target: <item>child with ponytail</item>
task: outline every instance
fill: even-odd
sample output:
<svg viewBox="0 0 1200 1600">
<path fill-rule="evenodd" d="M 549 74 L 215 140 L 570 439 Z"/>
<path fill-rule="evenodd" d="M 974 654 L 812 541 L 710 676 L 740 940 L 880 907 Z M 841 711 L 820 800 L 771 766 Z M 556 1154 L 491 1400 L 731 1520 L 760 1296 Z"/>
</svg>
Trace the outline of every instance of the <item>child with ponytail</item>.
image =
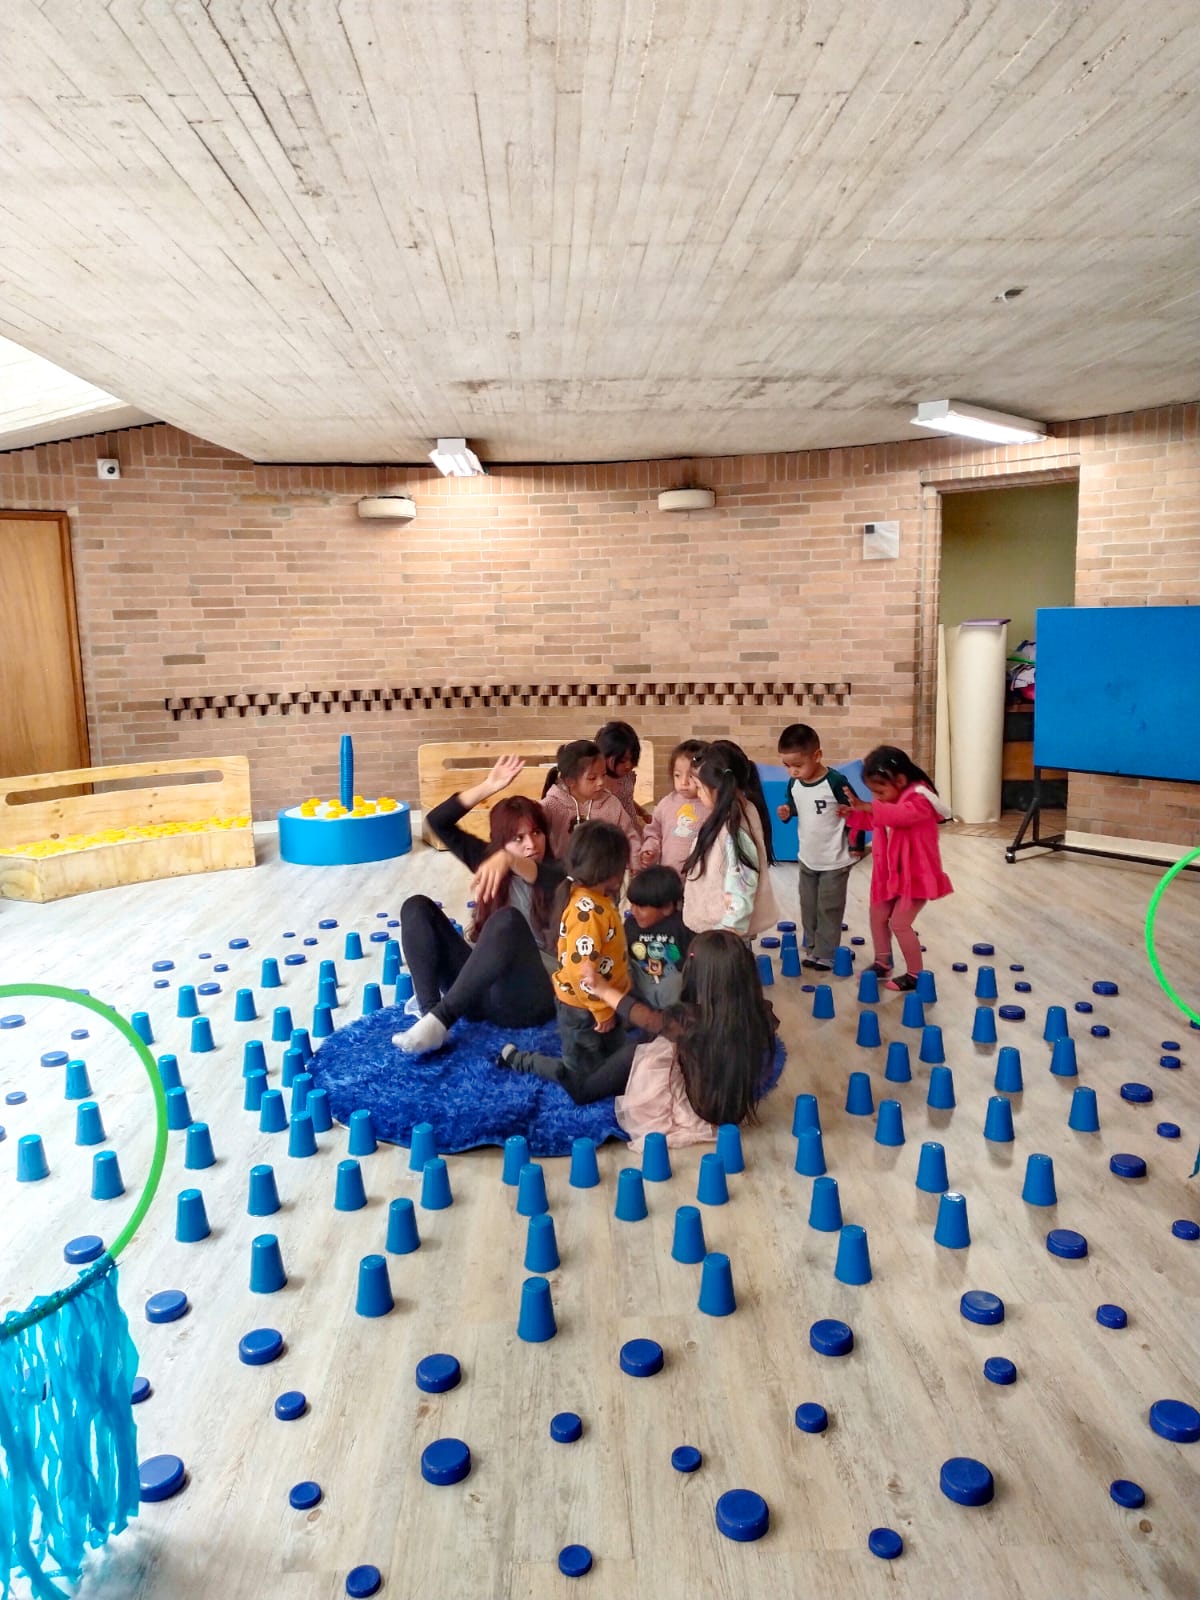
<svg viewBox="0 0 1200 1600">
<path fill-rule="evenodd" d="M 682 871 L 685 887 L 683 913 L 685 923 L 695 933 L 713 929 L 728 929 L 747 939 L 773 926 L 779 915 L 770 880 L 769 815 L 765 821 L 753 792 L 750 763 L 739 747 L 726 740 L 707 746 L 694 767 L 698 796 L 709 810 Z"/>
</svg>

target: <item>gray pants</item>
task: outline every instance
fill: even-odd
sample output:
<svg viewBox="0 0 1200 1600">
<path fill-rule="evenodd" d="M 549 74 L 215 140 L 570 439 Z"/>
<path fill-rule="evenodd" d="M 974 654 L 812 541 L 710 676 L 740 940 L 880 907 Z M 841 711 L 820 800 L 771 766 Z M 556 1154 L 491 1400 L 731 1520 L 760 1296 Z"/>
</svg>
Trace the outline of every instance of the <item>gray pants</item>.
<svg viewBox="0 0 1200 1600">
<path fill-rule="evenodd" d="M 625 1092 L 636 1042 L 627 1038 L 625 1026 L 619 1019 L 612 1031 L 599 1033 L 590 1012 L 563 1004 L 560 999 L 556 1004 L 562 1051 L 562 1057 L 552 1057 L 534 1052 L 516 1051 L 508 1063 L 512 1070 L 534 1074 L 560 1084 L 579 1105 Z"/>
<path fill-rule="evenodd" d="M 811 954 L 815 959 L 831 962 L 839 944 L 846 903 L 850 866 L 815 871 L 801 863 L 799 867 L 799 897 L 803 932 Z"/>
</svg>

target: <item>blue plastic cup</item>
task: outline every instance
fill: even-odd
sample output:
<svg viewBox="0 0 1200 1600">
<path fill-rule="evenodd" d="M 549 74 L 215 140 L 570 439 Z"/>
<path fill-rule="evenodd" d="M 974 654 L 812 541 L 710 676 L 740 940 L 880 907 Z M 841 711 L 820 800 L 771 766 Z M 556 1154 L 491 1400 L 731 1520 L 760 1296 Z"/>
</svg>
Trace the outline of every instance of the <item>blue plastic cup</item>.
<svg viewBox="0 0 1200 1600">
<path fill-rule="evenodd" d="M 1074 1089 L 1068 1120 L 1069 1129 L 1080 1132 L 1097 1132 L 1100 1126 L 1096 1096 L 1094 1088 L 1080 1085 Z"/>
<path fill-rule="evenodd" d="M 215 1049 L 210 1020 L 204 1016 L 196 1016 L 192 1021 L 190 1043 L 190 1048 L 193 1053 L 210 1053 Z"/>
<path fill-rule="evenodd" d="M 667 1181 L 673 1176 L 669 1150 L 665 1134 L 655 1131 L 645 1135 L 641 1170 L 644 1181 L 661 1182 Z"/>
<path fill-rule="evenodd" d="M 134 1011 L 130 1018 L 131 1025 L 143 1043 L 149 1046 L 155 1043 L 152 1027 L 148 1013 L 144 1011 Z"/>
<path fill-rule="evenodd" d="M 236 992 L 235 999 L 234 1022 L 246 1022 L 258 1020 L 255 1002 L 252 990 L 248 988 L 239 988 Z"/>
<path fill-rule="evenodd" d="M 278 1133 L 286 1130 L 288 1123 L 288 1115 L 281 1090 L 267 1089 L 263 1093 L 259 1109 L 259 1130 L 264 1133 Z"/>
<path fill-rule="evenodd" d="M 699 1168 L 697 1198 L 700 1203 L 713 1206 L 726 1204 L 729 1198 L 726 1173 L 722 1159 L 715 1151 L 702 1155 Z"/>
<path fill-rule="evenodd" d="M 817 984 L 814 991 L 811 1016 L 815 1019 L 826 1020 L 834 1018 L 835 1012 L 832 988 L 828 983 Z"/>
<path fill-rule="evenodd" d="M 923 1192 L 942 1194 L 949 1188 L 946 1158 L 944 1147 L 936 1141 L 926 1141 L 921 1145 L 916 1180 L 916 1187 Z"/>
<path fill-rule="evenodd" d="M 875 1109 L 870 1077 L 868 1073 L 861 1071 L 854 1071 L 849 1076 L 845 1108 L 848 1114 L 858 1116 L 868 1116 L 873 1114 Z"/>
<path fill-rule="evenodd" d="M 889 1043 L 887 1053 L 884 1078 L 890 1082 L 910 1082 L 912 1077 L 908 1044 L 901 1039 Z"/>
<path fill-rule="evenodd" d="M 185 1154 L 185 1168 L 189 1170 L 204 1170 L 215 1165 L 215 1157 L 210 1130 L 207 1122 L 193 1121 L 189 1126 L 186 1133 Z"/>
<path fill-rule="evenodd" d="M 952 1069 L 945 1066 L 935 1066 L 931 1068 L 927 1094 L 927 1105 L 933 1109 L 954 1109 L 956 1102 Z"/>
<path fill-rule="evenodd" d="M 871 1281 L 872 1275 L 866 1230 L 857 1224 L 846 1224 L 840 1231 L 835 1266 L 835 1278 L 840 1282 L 850 1285 L 865 1285 Z"/>
<path fill-rule="evenodd" d="M 68 1062 L 65 1077 L 65 1089 L 64 1098 L 69 1101 L 74 1101 L 88 1098 L 92 1092 L 86 1065 L 83 1060 L 73 1060 Z M 172 1087 L 178 1087 L 178 1068 L 176 1064 L 174 1068 L 175 1084 L 169 1084 L 164 1080 L 163 1086 L 165 1091 Z M 174 1063 L 175 1057 L 164 1057 L 163 1059 Z"/>
<path fill-rule="evenodd" d="M 941 1195 L 934 1235 L 935 1243 L 947 1249 L 959 1249 L 967 1247 L 970 1242 L 966 1197 L 959 1193 L 948 1191 Z"/>
<path fill-rule="evenodd" d="M 720 1157 L 728 1175 L 738 1174 L 746 1170 L 740 1128 L 737 1124 L 725 1123 L 718 1128 L 716 1152 Z"/>
<path fill-rule="evenodd" d="M 860 1004 L 877 1004 L 880 999 L 880 992 L 877 974 L 868 968 L 863 970 L 859 978 L 858 992 L 857 997 Z"/>
<path fill-rule="evenodd" d="M 991 1045 L 997 1042 L 996 1018 L 992 1009 L 987 1006 L 980 1006 L 976 1008 L 971 1038 L 974 1043 L 980 1045 Z"/>
<path fill-rule="evenodd" d="M 1052 1044 L 1058 1039 L 1068 1035 L 1069 1031 L 1065 1007 L 1058 1005 L 1051 1005 L 1047 1010 L 1043 1033 L 1043 1040 Z"/>
<path fill-rule="evenodd" d="M 798 1173 L 805 1176 L 816 1177 L 826 1173 L 826 1163 L 823 1148 L 823 1137 L 819 1129 L 808 1128 L 801 1131 L 797 1138 L 797 1146 L 794 1169 Z"/>
<path fill-rule="evenodd" d="M 1075 1041 L 1065 1033 L 1054 1041 L 1050 1069 L 1053 1075 L 1063 1077 L 1074 1077 L 1078 1076 Z"/>
<path fill-rule="evenodd" d="M 389 1204 L 386 1248 L 389 1253 L 402 1254 L 412 1253 L 420 1247 L 420 1241 L 415 1208 L 411 1199 L 407 1197 L 398 1197 Z"/>
<path fill-rule="evenodd" d="M 381 984 L 385 987 L 396 983 L 400 974 L 401 962 L 400 946 L 396 940 L 388 939 L 384 945 L 381 978 Z M 397 1002 L 402 997 L 397 995 Z"/>
<path fill-rule="evenodd" d="M 819 1107 L 817 1097 L 811 1093 L 801 1093 L 796 1096 L 792 1125 L 792 1133 L 795 1138 L 806 1129 L 815 1129 L 820 1132 Z"/>
<path fill-rule="evenodd" d="M 289 1130 L 289 1141 L 288 1156 L 300 1159 L 315 1156 L 318 1148 L 311 1118 L 306 1111 L 292 1114 Z"/>
<path fill-rule="evenodd" d="M 616 1219 L 628 1222 L 644 1220 L 648 1214 L 645 1198 L 642 1173 L 638 1168 L 626 1167 L 619 1172 L 615 1209 Z"/>
<path fill-rule="evenodd" d="M 998 1053 L 994 1082 L 995 1090 L 1005 1093 L 1023 1093 L 1023 1080 L 1021 1059 L 1019 1050 L 1013 1046 L 1002 1046 Z"/>
<path fill-rule="evenodd" d="M 302 1051 L 289 1047 L 283 1052 L 282 1065 L 281 1088 L 286 1089 L 293 1088 L 297 1078 L 305 1072 L 305 1059 Z"/>
<path fill-rule="evenodd" d="M 706 1253 L 702 1216 L 697 1206 L 681 1205 L 675 1211 L 672 1257 L 675 1261 L 686 1264 L 695 1264 L 704 1260 Z"/>
<path fill-rule="evenodd" d="M 327 958 L 320 961 L 318 972 L 318 986 L 331 983 L 335 991 L 340 982 L 337 972 L 335 962 Z M 334 1000 L 329 1004 L 336 1005 L 338 1001 Z"/>
<path fill-rule="evenodd" d="M 774 976 L 773 965 L 770 955 L 763 953 L 756 956 L 756 963 L 761 986 L 765 988 L 774 985 Z"/>
<path fill-rule="evenodd" d="M 781 951 L 780 960 L 780 975 L 787 978 L 793 978 L 801 976 L 801 959 L 798 947 L 793 939 L 790 945 L 785 943 Z"/>
<path fill-rule="evenodd" d="M 340 1004 L 338 993 L 337 984 L 330 979 L 324 979 L 319 982 L 316 1006 L 331 1011 L 337 1008 Z"/>
<path fill-rule="evenodd" d="M 313 1089 L 308 1092 L 306 1099 L 305 1112 L 311 1119 L 314 1132 L 319 1134 L 330 1131 L 332 1127 L 332 1119 L 329 1105 L 328 1092 L 323 1089 Z"/>
<path fill-rule="evenodd" d="M 175 1236 L 177 1241 L 183 1243 L 198 1242 L 208 1237 L 211 1231 L 202 1193 L 197 1187 L 181 1190 L 177 1197 L 177 1211 Z"/>
<path fill-rule="evenodd" d="M 578 1137 L 573 1140 L 569 1181 L 569 1186 L 577 1188 L 589 1188 L 599 1186 L 600 1180 L 595 1141 L 587 1137 Z"/>
<path fill-rule="evenodd" d="M 924 1003 L 915 989 L 905 992 L 903 1004 L 901 1022 L 904 1027 L 915 1030 L 924 1028 L 925 1024 Z"/>
<path fill-rule="evenodd" d="M 856 1044 L 863 1048 L 878 1048 L 882 1045 L 878 1015 L 870 1009 L 859 1012 L 856 1039 Z"/>
<path fill-rule="evenodd" d="M 266 1233 L 256 1236 L 251 1242 L 250 1289 L 252 1293 L 265 1294 L 278 1292 L 286 1285 L 287 1279 L 278 1238 L 275 1234 Z"/>
<path fill-rule="evenodd" d="M 935 1024 L 926 1024 L 923 1028 L 918 1060 L 923 1064 L 936 1065 L 946 1062 L 941 1027 Z"/>
<path fill-rule="evenodd" d="M 848 946 L 840 945 L 834 951 L 832 966 L 833 977 L 846 978 L 853 975 L 854 965 L 854 956 L 852 951 Z"/>
<path fill-rule="evenodd" d="M 375 982 L 366 982 L 363 989 L 361 1013 L 365 1017 L 383 1009 L 383 1000 L 380 985 Z"/>
<path fill-rule="evenodd" d="M 188 1019 L 195 1018 L 199 1013 L 198 1003 L 194 986 L 186 984 L 181 984 L 177 993 L 177 1019 Z"/>
<path fill-rule="evenodd" d="M 427 1163 L 438 1155 L 433 1126 L 426 1121 L 413 1125 L 410 1137 L 409 1171 L 423 1171 Z"/>
<path fill-rule="evenodd" d="M 315 1039 L 323 1039 L 331 1036 L 335 1030 L 332 1014 L 332 1008 L 318 1003 L 314 1008 L 311 1030 L 311 1036 Z"/>
<path fill-rule="evenodd" d="M 360 1259 L 355 1310 L 358 1315 L 369 1318 L 381 1317 L 391 1312 L 394 1307 L 386 1256 L 378 1254 L 370 1254 Z"/>
<path fill-rule="evenodd" d="M 192 1120 L 186 1090 L 183 1086 L 166 1091 L 166 1101 L 168 1128 L 172 1131 L 181 1131 L 190 1125 Z"/>
<path fill-rule="evenodd" d="M 126 1192 L 116 1151 L 98 1151 L 93 1157 L 91 1196 L 96 1200 L 106 1200 L 118 1198 Z"/>
<path fill-rule="evenodd" d="M 529 1161 L 529 1152 L 528 1141 L 525 1135 L 515 1134 L 506 1138 L 503 1151 L 502 1184 L 513 1188 L 518 1184 L 521 1168 Z"/>
<path fill-rule="evenodd" d="M 35 1182 L 49 1176 L 49 1166 L 41 1136 L 37 1134 L 28 1134 L 20 1137 L 18 1143 L 17 1166 L 17 1182 Z"/>
<path fill-rule="evenodd" d="M 305 1065 L 312 1058 L 313 1052 L 308 1030 L 301 1027 L 293 1027 L 289 1035 L 285 1037 L 291 1049 L 300 1050 Z"/>
<path fill-rule="evenodd" d="M 277 988 L 282 986 L 281 978 L 277 959 L 272 957 L 263 958 L 261 966 L 260 981 L 260 988 Z"/>
<path fill-rule="evenodd" d="M 974 993 L 976 998 L 980 1000 L 995 1000 L 998 994 L 995 970 L 992 966 L 983 965 L 978 968 Z"/>
<path fill-rule="evenodd" d="M 307 1071 L 302 1071 L 294 1076 L 292 1082 L 292 1096 L 290 1106 L 290 1114 L 294 1116 L 302 1114 L 306 1111 L 308 1095 L 315 1083 L 312 1074 Z"/>
<path fill-rule="evenodd" d="M 251 1072 L 257 1070 L 268 1071 L 268 1065 L 263 1041 L 252 1039 L 245 1042 L 243 1049 L 242 1074 L 246 1076 Z"/>
<path fill-rule="evenodd" d="M 280 1202 L 273 1168 L 267 1164 L 256 1164 L 250 1168 L 249 1179 L 247 1213 L 252 1216 L 263 1216 L 272 1215 L 280 1209 Z"/>
<path fill-rule="evenodd" d="M 549 1282 L 544 1276 L 529 1277 L 523 1282 L 517 1332 L 520 1339 L 525 1342 L 545 1342 L 557 1335 L 557 1329 Z"/>
<path fill-rule="evenodd" d="M 704 1256 L 698 1304 L 698 1309 L 706 1315 L 721 1317 L 732 1314 L 737 1308 L 729 1256 L 721 1252 L 710 1252 Z"/>
<path fill-rule="evenodd" d="M 345 936 L 344 959 L 349 960 L 358 960 L 363 959 L 363 950 L 360 933 L 350 930 Z"/>
<path fill-rule="evenodd" d="M 516 1209 L 518 1215 L 527 1217 L 544 1213 L 549 1210 L 543 1167 L 539 1163 L 527 1162 L 521 1169 L 518 1181 L 518 1191 Z"/>
<path fill-rule="evenodd" d="M 262 1099 L 267 1087 L 267 1076 L 265 1071 L 257 1068 L 244 1077 L 244 1094 L 243 1105 L 245 1110 L 256 1113 L 261 1111 Z"/>
<path fill-rule="evenodd" d="M 361 1108 L 352 1112 L 349 1121 L 348 1155 L 361 1156 L 373 1154 L 377 1151 L 377 1143 L 371 1110 L 365 1108 Z"/>
<path fill-rule="evenodd" d="M 837 1179 L 831 1176 L 819 1176 L 814 1181 L 807 1224 L 816 1231 L 837 1232 L 843 1227 L 843 1220 Z"/>
<path fill-rule="evenodd" d="M 360 1165 L 357 1160 L 350 1158 L 339 1161 L 336 1174 L 334 1205 L 336 1210 L 349 1212 L 366 1207 L 366 1193 Z"/>
<path fill-rule="evenodd" d="M 413 998 L 415 992 L 412 978 L 410 973 L 403 968 L 398 971 L 395 988 L 394 1003 L 401 1006 L 406 1005 L 409 1000 Z"/>
<path fill-rule="evenodd" d="M 1006 1143 L 1014 1141 L 1014 1129 L 1011 1102 L 1004 1095 L 994 1095 L 989 1098 L 985 1117 L 984 1138 L 990 1142 Z"/>
<path fill-rule="evenodd" d="M 524 1266 L 527 1273 L 544 1274 L 557 1270 L 560 1264 L 554 1221 L 550 1212 L 528 1218 Z"/>
<path fill-rule="evenodd" d="M 901 1103 L 897 1100 L 889 1099 L 880 1102 L 877 1114 L 874 1141 L 883 1146 L 894 1147 L 903 1145 L 905 1141 Z"/>
<path fill-rule="evenodd" d="M 915 992 L 925 1006 L 936 1004 L 938 999 L 934 972 L 924 969 L 916 974 L 917 986 Z"/>
<path fill-rule="evenodd" d="M 1027 1204 L 1044 1207 L 1057 1205 L 1057 1197 L 1053 1161 L 1049 1154 L 1033 1153 L 1028 1156 L 1021 1199 Z"/>
<path fill-rule="evenodd" d="M 451 1208 L 453 1200 L 449 1173 L 445 1159 L 438 1155 L 426 1162 L 422 1174 L 421 1207 L 427 1210 L 441 1210 Z"/>
<path fill-rule="evenodd" d="M 77 1146 L 90 1146 L 106 1142 L 106 1136 L 98 1103 L 90 1100 L 79 1103 L 76 1110 L 76 1129 L 75 1142 Z"/>
</svg>

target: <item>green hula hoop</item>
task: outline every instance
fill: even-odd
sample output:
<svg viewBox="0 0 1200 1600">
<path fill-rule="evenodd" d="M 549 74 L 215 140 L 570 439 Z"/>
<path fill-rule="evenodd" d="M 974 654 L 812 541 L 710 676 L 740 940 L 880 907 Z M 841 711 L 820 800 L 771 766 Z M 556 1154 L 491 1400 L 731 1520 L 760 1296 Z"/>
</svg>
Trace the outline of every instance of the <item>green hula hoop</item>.
<svg viewBox="0 0 1200 1600">
<path fill-rule="evenodd" d="M 1200 847 L 1196 847 L 1168 870 L 1156 887 L 1148 904 L 1145 921 L 1145 942 L 1147 955 L 1151 969 L 1158 983 L 1172 1003 L 1192 1021 L 1200 1026 L 1200 1013 L 1190 1007 L 1175 990 L 1163 972 L 1155 947 L 1155 924 L 1160 901 L 1169 883 L 1200 856 Z"/>
<path fill-rule="evenodd" d="M 111 1246 L 68 1287 L 57 1291 L 20 1316 L 7 1319 L 0 1326 L 0 1342 L 49 1316 L 110 1270 L 141 1224 L 157 1191 L 165 1163 L 168 1135 L 165 1094 L 156 1063 L 148 1048 L 127 1019 L 107 1004 L 73 989 L 47 984 L 2 984 L 0 988 L 0 998 L 47 997 L 86 1007 L 117 1028 L 133 1047 L 146 1071 L 154 1097 L 156 1118 L 156 1138 L 150 1170 L 138 1201 L 126 1225 Z"/>
</svg>

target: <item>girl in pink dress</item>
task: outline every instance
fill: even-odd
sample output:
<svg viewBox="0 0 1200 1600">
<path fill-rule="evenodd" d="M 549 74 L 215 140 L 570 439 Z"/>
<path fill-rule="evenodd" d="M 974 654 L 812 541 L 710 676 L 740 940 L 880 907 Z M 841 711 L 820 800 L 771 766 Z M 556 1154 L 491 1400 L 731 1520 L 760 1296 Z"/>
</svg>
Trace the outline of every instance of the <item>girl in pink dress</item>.
<svg viewBox="0 0 1200 1600">
<path fill-rule="evenodd" d="M 951 815 L 929 777 L 902 749 L 880 745 L 864 758 L 863 777 L 875 800 L 869 804 L 858 799 L 842 813 L 873 831 L 872 848 L 873 866 L 870 893 L 870 919 L 874 951 L 873 973 L 887 979 L 889 990 L 913 991 L 922 965 L 921 946 L 913 924 L 927 902 L 953 893 L 953 886 L 942 868 L 937 832 L 939 823 Z M 907 971 L 893 978 L 892 938 L 893 934 L 905 961 Z"/>
<path fill-rule="evenodd" d="M 685 961 L 681 1000 L 666 1011 L 657 1011 L 599 977 L 594 967 L 584 970 L 584 980 L 597 998 L 614 1008 L 622 1022 L 655 1035 L 635 1050 L 625 1090 L 615 1101 L 617 1121 L 630 1137 L 632 1151 L 641 1152 L 646 1133 L 661 1131 L 672 1146 L 715 1141 L 718 1125 L 753 1119 L 762 1084 L 773 1059 L 777 1021 L 764 996 L 753 953 L 737 934 L 725 929 L 698 934 Z"/>
</svg>

